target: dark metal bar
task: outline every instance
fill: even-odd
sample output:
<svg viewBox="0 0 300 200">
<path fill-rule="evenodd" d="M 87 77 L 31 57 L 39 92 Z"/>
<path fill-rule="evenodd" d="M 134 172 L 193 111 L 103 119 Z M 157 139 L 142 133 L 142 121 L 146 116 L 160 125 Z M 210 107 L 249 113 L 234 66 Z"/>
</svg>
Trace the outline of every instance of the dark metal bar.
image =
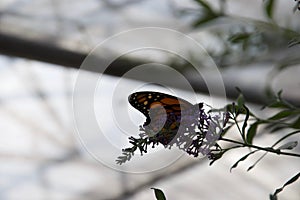
<svg viewBox="0 0 300 200">
<path fill-rule="evenodd" d="M 18 57 L 40 61 L 72 68 L 79 69 L 87 54 L 72 51 L 55 46 L 48 43 L 41 42 L 24 39 L 18 37 L 0 33 L 0 54 L 11 56 Z M 126 72 L 138 65 L 147 63 L 149 62 L 144 61 L 132 60 L 120 58 L 112 62 L 109 66 L 105 72 L 105 74 L 109 75 L 118 76 L 122 76 Z M 266 103 L 266 97 L 255 89 L 245 88 L 247 89 L 242 88 L 245 96 L 248 102 L 262 104 Z M 194 79 L 190 82 L 195 91 L 204 93 L 208 95 L 208 90 L 203 80 L 199 79 Z M 95 58 L 94 63 L 98 63 L 96 68 L 95 66 L 87 70 L 97 72 L 103 72 L 101 63 L 106 63 L 102 58 Z M 236 98 L 237 94 L 238 94 L 234 87 L 230 87 L 226 84 L 226 94 L 228 98 Z M 148 77 L 143 76 L 139 77 L 132 77 L 132 79 L 137 79 L 143 81 Z M 292 102 L 298 102 L 297 99 L 288 99 Z M 180 88 L 180 85 L 169 85 L 171 86 Z M 189 77 L 187 76 L 187 77 L 189 81 Z"/>
<path fill-rule="evenodd" d="M 30 40 L 23 39 L 13 36 L 1 33 L 0 34 L 0 54 L 11 56 L 18 57 L 35 60 L 74 68 L 78 68 L 86 56 L 85 54 L 80 53 L 63 49 L 49 44 Z"/>
</svg>

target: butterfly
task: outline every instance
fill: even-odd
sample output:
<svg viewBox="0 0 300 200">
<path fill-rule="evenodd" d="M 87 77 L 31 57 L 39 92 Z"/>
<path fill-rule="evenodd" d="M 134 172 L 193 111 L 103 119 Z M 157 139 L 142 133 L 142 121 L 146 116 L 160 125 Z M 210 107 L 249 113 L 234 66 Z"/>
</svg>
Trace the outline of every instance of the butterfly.
<svg viewBox="0 0 300 200">
<path fill-rule="evenodd" d="M 153 132 L 158 141 L 164 145 L 168 144 L 173 140 L 179 129 L 183 119 L 183 115 L 191 116 L 193 120 L 198 118 L 191 114 L 195 107 L 196 106 L 202 106 L 199 104 L 194 105 L 184 99 L 167 94 L 158 92 L 146 91 L 132 93 L 128 98 L 129 103 L 136 109 L 142 113 L 146 117 L 146 121 L 143 126 L 144 127 Z"/>
</svg>

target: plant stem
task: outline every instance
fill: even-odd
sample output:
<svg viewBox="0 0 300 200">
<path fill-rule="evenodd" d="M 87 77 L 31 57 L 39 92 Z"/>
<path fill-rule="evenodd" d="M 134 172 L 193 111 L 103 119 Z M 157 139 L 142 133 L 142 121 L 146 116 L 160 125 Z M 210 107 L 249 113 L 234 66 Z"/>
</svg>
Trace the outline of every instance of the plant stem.
<svg viewBox="0 0 300 200">
<path fill-rule="evenodd" d="M 237 141 L 221 137 L 219 140 L 220 140 L 233 143 L 243 145 L 241 146 L 253 148 L 264 151 L 277 154 L 280 155 L 285 155 L 289 156 L 300 157 L 300 154 L 291 153 L 287 152 L 284 152 L 278 149 L 279 150 L 274 149 L 270 147 L 266 147 L 268 148 L 258 146 L 251 144 L 244 143 Z"/>
<path fill-rule="evenodd" d="M 245 141 L 245 137 L 241 130 L 237 121 L 236 117 L 235 116 L 234 121 L 235 123 L 241 136 L 243 140 L 244 141 Z"/>
</svg>

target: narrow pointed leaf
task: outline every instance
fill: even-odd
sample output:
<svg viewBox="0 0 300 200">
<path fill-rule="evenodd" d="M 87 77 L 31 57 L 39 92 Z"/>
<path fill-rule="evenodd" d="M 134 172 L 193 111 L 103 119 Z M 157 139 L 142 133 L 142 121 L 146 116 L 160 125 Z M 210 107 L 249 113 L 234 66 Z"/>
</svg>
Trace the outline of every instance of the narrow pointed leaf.
<svg viewBox="0 0 300 200">
<path fill-rule="evenodd" d="M 245 135 L 245 130 L 247 126 L 247 124 L 249 117 L 249 113 L 250 113 L 248 108 L 244 105 L 243 106 L 246 111 L 246 114 L 242 128 L 242 133 L 244 137 Z"/>
<path fill-rule="evenodd" d="M 245 102 L 244 96 L 241 94 L 240 94 L 237 100 L 238 107 L 241 108 L 244 106 Z"/>
<path fill-rule="evenodd" d="M 294 113 L 294 111 L 292 110 L 284 110 L 282 111 L 281 111 L 269 118 L 269 120 L 277 120 L 282 119 L 289 116 L 290 115 Z"/>
<path fill-rule="evenodd" d="M 280 101 L 274 101 L 276 102 L 272 102 L 268 105 L 267 106 L 267 107 L 274 108 L 289 108 L 284 102 Z"/>
<path fill-rule="evenodd" d="M 266 0 L 265 5 L 265 12 L 268 18 L 272 19 L 273 15 L 274 5 L 274 0 Z"/>
<path fill-rule="evenodd" d="M 157 200 L 166 200 L 166 198 L 162 190 L 155 188 L 150 188 L 154 190 L 155 196 Z"/>
<path fill-rule="evenodd" d="M 297 146 L 298 145 L 298 141 L 293 141 L 286 143 L 282 145 L 279 147 L 277 148 L 281 150 L 286 149 L 291 150 Z"/>
<path fill-rule="evenodd" d="M 249 39 L 249 38 L 251 34 L 250 33 L 246 33 L 242 32 L 244 33 L 239 33 L 235 34 L 228 38 L 229 41 L 236 44 L 237 43 L 241 43 Z"/>
<path fill-rule="evenodd" d="M 209 4 L 205 1 L 203 0 L 195 0 L 198 4 L 204 8 L 207 12 L 212 12 L 213 14 L 213 11 Z"/>
<path fill-rule="evenodd" d="M 276 190 L 272 196 L 277 196 L 277 194 L 281 192 L 281 190 L 282 192 L 284 188 L 288 185 L 296 181 L 297 181 L 297 180 L 300 176 L 300 172 L 294 176 L 289 180 L 280 188 L 276 189 Z"/>
<path fill-rule="evenodd" d="M 296 129 L 300 129 L 300 117 L 299 117 L 293 122 L 291 127 Z"/>
<path fill-rule="evenodd" d="M 256 150 L 254 151 L 253 151 L 247 154 L 241 158 L 230 168 L 230 173 L 232 170 L 232 169 L 236 168 L 240 162 L 244 161 L 246 159 L 251 155 L 256 152 L 258 151 Z"/>
<path fill-rule="evenodd" d="M 278 200 L 277 195 L 270 194 L 269 198 L 270 196 L 270 200 Z"/>
<path fill-rule="evenodd" d="M 203 24 L 213 20 L 217 18 L 219 16 L 214 14 L 215 13 L 207 13 L 203 16 L 202 16 L 197 20 L 193 24 L 194 27 L 197 27 Z"/>
<path fill-rule="evenodd" d="M 250 127 L 247 132 L 246 139 L 246 140 L 248 144 L 252 144 L 253 140 L 253 139 L 255 136 L 257 132 L 257 128 L 259 124 L 260 123 L 253 123 Z"/>
</svg>

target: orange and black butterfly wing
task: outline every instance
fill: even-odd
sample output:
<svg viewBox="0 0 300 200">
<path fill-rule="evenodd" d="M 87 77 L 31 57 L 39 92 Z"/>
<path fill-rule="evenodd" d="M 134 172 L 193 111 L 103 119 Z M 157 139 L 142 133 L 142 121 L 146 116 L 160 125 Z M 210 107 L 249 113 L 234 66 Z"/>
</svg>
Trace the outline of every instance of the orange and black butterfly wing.
<svg viewBox="0 0 300 200">
<path fill-rule="evenodd" d="M 128 99 L 130 104 L 146 116 L 146 122 L 144 123 L 144 127 L 148 125 L 152 122 L 151 128 L 155 131 L 160 128 L 160 134 L 157 136 L 161 136 L 159 140 L 162 143 L 166 145 L 170 142 L 176 134 L 179 127 L 180 122 L 181 118 L 181 111 L 189 108 L 193 105 L 185 100 L 171 95 L 157 92 L 143 91 L 145 92 L 137 92 L 130 95 Z M 159 124 L 163 117 L 165 119 L 163 127 L 159 128 L 157 124 Z M 162 116 L 165 114 L 167 116 Z"/>
<path fill-rule="evenodd" d="M 128 98 L 129 103 L 135 108 L 145 115 L 147 119 L 145 125 L 149 124 L 151 119 L 149 114 L 150 110 L 160 106 L 164 108 L 167 113 L 180 113 L 182 109 L 183 110 L 193 105 L 189 103 L 189 102 L 183 99 L 167 94 L 156 92 L 145 91 L 143 92 L 138 92 L 131 94 Z"/>
</svg>

